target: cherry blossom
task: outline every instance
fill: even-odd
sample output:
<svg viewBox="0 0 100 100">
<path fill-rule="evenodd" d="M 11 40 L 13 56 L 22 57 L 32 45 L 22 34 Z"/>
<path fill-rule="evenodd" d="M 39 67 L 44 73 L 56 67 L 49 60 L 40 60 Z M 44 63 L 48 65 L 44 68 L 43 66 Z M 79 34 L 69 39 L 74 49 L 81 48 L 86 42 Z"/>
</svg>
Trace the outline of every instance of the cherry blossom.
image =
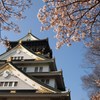
<svg viewBox="0 0 100 100">
<path fill-rule="evenodd" d="M 97 93 L 91 97 L 91 100 L 100 100 L 100 92 Z"/>
<path fill-rule="evenodd" d="M 0 0 L 0 26 L 1 30 L 8 30 L 6 31 L 12 30 L 16 32 L 20 32 L 19 26 L 16 24 L 14 22 L 15 19 L 24 19 L 25 17 L 23 14 L 24 10 L 26 10 L 26 8 L 29 8 L 31 4 L 31 0 Z"/>
<path fill-rule="evenodd" d="M 92 40 L 95 39 L 95 34 L 100 34 L 100 0 L 43 0 L 43 1 L 45 4 L 39 11 L 37 16 L 39 20 L 43 25 L 41 29 L 42 31 L 47 30 L 51 28 L 55 29 L 53 30 L 58 34 L 55 36 L 58 40 L 57 46 L 59 49 L 62 45 L 67 44 L 69 46 L 74 42 L 83 41 L 84 44 L 88 46 L 90 46 L 92 44 Z M 97 39 L 100 40 L 100 37 Z"/>
<path fill-rule="evenodd" d="M 86 76 L 85 74 L 82 78 L 83 84 L 83 86 L 87 91 L 89 95 L 90 100 L 99 100 L 100 98 L 100 41 L 94 41 L 93 46 L 88 48 L 88 50 L 85 55 L 85 58 L 83 62 L 84 62 L 84 65 L 83 65 L 86 69 L 85 68 Z"/>
</svg>

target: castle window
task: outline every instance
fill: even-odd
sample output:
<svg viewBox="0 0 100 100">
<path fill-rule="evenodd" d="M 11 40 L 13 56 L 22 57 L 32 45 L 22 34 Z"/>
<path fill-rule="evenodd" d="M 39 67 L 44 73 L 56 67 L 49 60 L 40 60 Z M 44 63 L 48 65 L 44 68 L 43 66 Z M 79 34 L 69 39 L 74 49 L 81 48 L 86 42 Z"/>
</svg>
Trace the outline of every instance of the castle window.
<svg viewBox="0 0 100 100">
<path fill-rule="evenodd" d="M 22 68 L 18 68 L 21 70 L 25 72 L 26 72 L 27 68 L 25 67 L 20 67 Z"/>
<path fill-rule="evenodd" d="M 21 57 L 18 57 L 18 59 L 19 61 Z"/>
<path fill-rule="evenodd" d="M 42 72 L 43 71 L 43 67 L 40 67 L 39 70 L 39 72 Z"/>
<path fill-rule="evenodd" d="M 13 60 L 16 60 L 17 58 L 18 57 L 13 57 Z"/>
<path fill-rule="evenodd" d="M 49 79 L 41 79 L 41 83 L 42 82 L 46 84 L 49 84 Z"/>
<path fill-rule="evenodd" d="M 22 71 L 23 70 L 25 73 L 27 68 L 25 67 L 24 67 L 23 67 Z"/>
<path fill-rule="evenodd" d="M 21 56 L 21 60 L 23 60 L 23 56 Z"/>
<path fill-rule="evenodd" d="M 0 86 L 3 86 L 3 82 L 0 82 Z"/>
<path fill-rule="evenodd" d="M 45 80 L 45 79 L 41 79 L 41 80 L 44 84 Z"/>
<path fill-rule="evenodd" d="M 38 67 L 35 67 L 35 72 L 38 72 Z"/>
<path fill-rule="evenodd" d="M 49 79 L 46 79 L 45 83 L 48 84 L 49 84 Z"/>
<path fill-rule="evenodd" d="M 6 82 L 5 81 L 4 86 L 8 86 L 8 82 Z"/>
<path fill-rule="evenodd" d="M 23 60 L 23 56 L 17 56 L 19 57 L 15 56 L 17 57 L 11 57 L 12 60 Z"/>
<path fill-rule="evenodd" d="M 13 87 L 17 86 L 18 82 L 14 81 L 16 82 L 11 82 L 13 81 L 9 82 L 0 82 L 0 87 Z"/>
<path fill-rule="evenodd" d="M 17 86 L 18 82 L 15 82 L 14 86 Z"/>
<path fill-rule="evenodd" d="M 35 67 L 34 73 L 35 72 L 43 72 L 43 67 Z"/>
<path fill-rule="evenodd" d="M 12 86 L 13 82 L 9 82 L 9 86 Z"/>
</svg>

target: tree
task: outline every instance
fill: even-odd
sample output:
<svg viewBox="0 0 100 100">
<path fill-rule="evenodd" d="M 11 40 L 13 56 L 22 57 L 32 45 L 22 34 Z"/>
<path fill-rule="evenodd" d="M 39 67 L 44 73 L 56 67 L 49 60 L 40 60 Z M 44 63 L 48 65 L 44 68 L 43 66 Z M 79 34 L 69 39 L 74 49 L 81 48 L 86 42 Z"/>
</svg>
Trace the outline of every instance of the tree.
<svg viewBox="0 0 100 100">
<path fill-rule="evenodd" d="M 16 23 L 15 25 L 14 18 L 17 19 L 24 19 L 26 16 L 23 15 L 23 12 L 27 9 L 25 8 L 29 8 L 32 3 L 31 4 L 31 0 L 0 0 L 0 44 L 1 42 L 8 47 L 9 46 L 9 42 L 7 38 L 4 38 L 4 40 L 1 36 L 1 31 L 4 30 L 8 30 L 6 31 L 13 30 L 15 32 L 19 33 L 20 31 L 19 27 Z"/>
<path fill-rule="evenodd" d="M 47 29 L 53 28 L 56 33 L 57 33 L 55 37 L 58 39 L 57 46 L 57 48 L 60 48 L 63 44 L 67 44 L 67 46 L 69 46 L 73 43 L 71 42 L 84 41 L 82 42 L 86 44 L 84 45 L 90 46 L 92 44 L 92 40 L 95 38 L 96 40 L 100 40 L 100 37 L 96 36 L 95 33 L 98 34 L 100 34 L 100 0 L 44 0 L 42 1 L 46 4 L 39 10 L 38 17 L 38 18 L 43 25 L 41 28 L 42 32 L 44 30 L 49 30 Z"/>
<path fill-rule="evenodd" d="M 100 92 L 97 93 L 91 97 L 91 100 L 100 100 Z"/>
<path fill-rule="evenodd" d="M 99 100 L 100 98 L 100 42 L 94 41 L 94 45 L 90 48 L 86 54 L 85 58 L 87 62 L 88 68 L 91 67 L 92 68 L 92 72 L 88 74 L 83 76 L 82 79 L 84 86 L 88 91 L 90 96 L 90 100 Z"/>
<path fill-rule="evenodd" d="M 26 17 L 22 15 L 24 14 L 23 13 L 26 9 L 26 8 L 30 7 L 31 3 L 31 0 L 0 0 L 0 26 L 1 30 L 8 30 L 6 31 L 12 30 L 16 32 L 20 32 L 20 30 L 17 24 L 14 23 L 14 18 L 17 19 L 23 19 Z"/>
</svg>

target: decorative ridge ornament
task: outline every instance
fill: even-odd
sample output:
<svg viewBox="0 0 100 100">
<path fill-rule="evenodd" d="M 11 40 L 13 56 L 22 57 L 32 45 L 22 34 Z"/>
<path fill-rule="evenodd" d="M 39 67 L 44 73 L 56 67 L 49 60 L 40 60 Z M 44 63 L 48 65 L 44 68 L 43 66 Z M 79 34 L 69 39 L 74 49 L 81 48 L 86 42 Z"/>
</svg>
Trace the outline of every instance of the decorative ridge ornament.
<svg viewBox="0 0 100 100">
<path fill-rule="evenodd" d="M 20 40 L 19 43 L 20 45 L 22 42 L 22 40 Z"/>
<path fill-rule="evenodd" d="M 32 33 L 32 32 L 31 28 L 28 33 L 28 34 Z"/>
<path fill-rule="evenodd" d="M 10 75 L 10 71 L 9 70 L 5 70 L 3 73 L 3 77 L 6 78 Z"/>
</svg>

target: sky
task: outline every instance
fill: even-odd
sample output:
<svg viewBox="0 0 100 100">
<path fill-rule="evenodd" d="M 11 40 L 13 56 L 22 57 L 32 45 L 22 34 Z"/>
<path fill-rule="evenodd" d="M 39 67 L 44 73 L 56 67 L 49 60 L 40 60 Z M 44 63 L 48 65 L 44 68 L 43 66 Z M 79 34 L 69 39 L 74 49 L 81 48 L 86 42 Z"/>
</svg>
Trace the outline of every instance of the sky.
<svg viewBox="0 0 100 100">
<path fill-rule="evenodd" d="M 49 31 L 46 31 L 40 32 L 41 23 L 38 20 L 37 15 L 39 8 L 40 8 L 45 4 L 41 1 L 43 0 L 32 0 L 33 4 L 30 9 L 26 10 L 25 13 L 25 14 L 27 17 L 26 19 L 19 21 L 21 20 L 15 20 L 16 23 L 20 26 L 21 32 L 22 33 L 15 33 L 12 31 L 2 31 L 2 37 L 3 37 L 7 36 L 9 40 L 14 41 L 19 39 L 23 37 L 31 30 L 32 34 L 41 39 L 47 38 L 49 39 L 49 43 L 51 48 L 53 52 L 53 56 L 56 60 L 56 63 L 58 70 L 63 70 L 63 75 L 65 83 L 66 89 L 69 89 L 71 92 L 71 100 L 87 100 L 89 99 L 87 95 L 87 91 L 83 89 L 82 84 L 81 78 L 85 73 L 84 68 L 82 68 L 82 64 L 84 63 L 84 55 L 86 50 L 85 50 L 84 46 L 81 42 L 75 43 L 70 47 L 65 46 L 67 45 L 62 46 L 58 51 L 56 48 L 56 44 L 57 40 L 54 37 L 56 33 L 55 34 L 51 28 Z M 0 45 L 0 54 L 2 54 L 5 50 L 5 49 L 4 45 Z"/>
</svg>

